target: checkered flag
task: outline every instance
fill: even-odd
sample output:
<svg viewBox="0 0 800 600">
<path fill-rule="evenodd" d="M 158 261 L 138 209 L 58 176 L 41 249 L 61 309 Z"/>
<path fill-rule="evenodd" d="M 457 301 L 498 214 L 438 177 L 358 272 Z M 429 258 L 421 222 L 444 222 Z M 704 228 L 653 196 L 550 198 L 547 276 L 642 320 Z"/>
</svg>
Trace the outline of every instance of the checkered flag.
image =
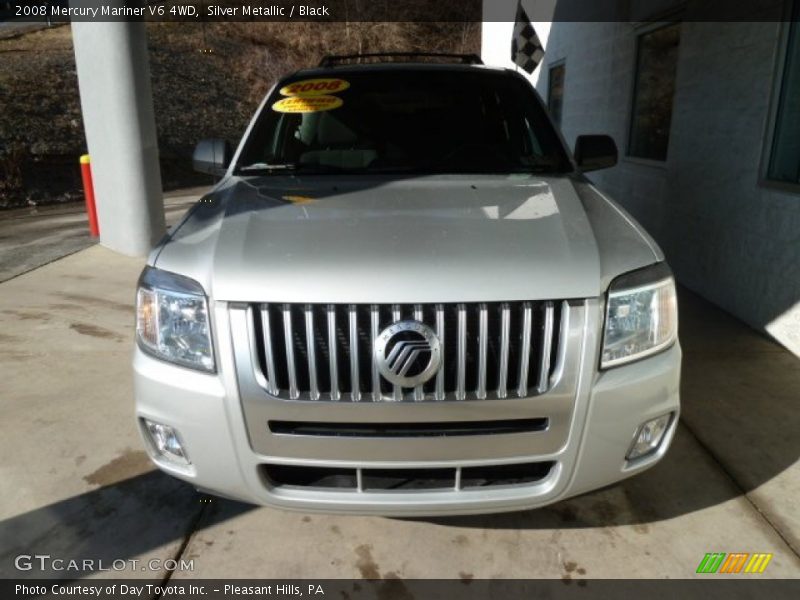
<svg viewBox="0 0 800 600">
<path fill-rule="evenodd" d="M 532 73 L 544 56 L 544 49 L 520 1 L 518 5 L 513 33 L 511 49 L 511 57 L 514 63 L 530 74 Z"/>
</svg>

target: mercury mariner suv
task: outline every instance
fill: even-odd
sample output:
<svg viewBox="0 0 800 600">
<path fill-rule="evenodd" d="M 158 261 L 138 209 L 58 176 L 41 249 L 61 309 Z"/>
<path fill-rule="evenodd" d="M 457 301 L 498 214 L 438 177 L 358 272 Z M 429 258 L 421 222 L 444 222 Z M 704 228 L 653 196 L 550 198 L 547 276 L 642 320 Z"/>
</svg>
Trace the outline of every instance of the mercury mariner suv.
<svg viewBox="0 0 800 600">
<path fill-rule="evenodd" d="M 204 491 L 257 504 L 308 511 L 395 515 L 466 514 L 534 508 L 604 486 L 653 467 L 666 453 L 678 422 L 680 358 L 675 283 L 661 251 L 643 228 L 587 179 L 584 172 L 615 165 L 618 149 L 607 135 L 579 136 L 570 154 L 533 87 L 514 71 L 483 66 L 475 56 L 431 60 L 415 57 L 327 57 L 319 67 L 290 74 L 269 92 L 234 153 L 221 139 L 199 142 L 194 155 L 194 168 L 221 178 L 153 251 L 138 283 L 134 367 L 137 422 L 156 466 Z"/>
</svg>

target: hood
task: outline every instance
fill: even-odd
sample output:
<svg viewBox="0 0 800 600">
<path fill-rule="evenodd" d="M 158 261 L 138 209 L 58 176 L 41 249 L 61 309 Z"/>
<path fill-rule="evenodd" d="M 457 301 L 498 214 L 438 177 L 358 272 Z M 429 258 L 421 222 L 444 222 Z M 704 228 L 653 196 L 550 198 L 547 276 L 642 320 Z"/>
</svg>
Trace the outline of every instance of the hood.
<svg viewBox="0 0 800 600">
<path fill-rule="evenodd" d="M 216 300 L 329 303 L 412 303 L 534 300 L 596 297 L 603 292 L 608 280 L 584 198 L 571 177 L 540 177 L 524 176 L 436 176 L 397 180 L 370 176 L 357 179 L 278 177 L 233 179 L 202 200 L 172 235 L 156 259 L 157 267 L 196 278 Z M 646 241 L 633 231 L 640 244 L 636 267 L 655 261 Z"/>
</svg>

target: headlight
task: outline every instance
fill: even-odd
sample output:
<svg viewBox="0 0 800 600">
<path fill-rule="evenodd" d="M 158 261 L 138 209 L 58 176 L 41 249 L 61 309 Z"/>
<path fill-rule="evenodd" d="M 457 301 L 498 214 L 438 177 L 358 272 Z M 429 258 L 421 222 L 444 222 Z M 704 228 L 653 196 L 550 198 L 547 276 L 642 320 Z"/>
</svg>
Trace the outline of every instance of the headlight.
<svg viewBox="0 0 800 600">
<path fill-rule="evenodd" d="M 669 268 L 664 262 L 623 275 L 614 280 L 609 288 L 606 312 L 601 368 L 608 368 L 637 360 L 656 353 L 670 346 L 677 338 L 677 303 L 675 283 Z"/>
<path fill-rule="evenodd" d="M 199 283 L 185 277 L 146 266 L 139 280 L 137 295 L 137 313 L 136 336 L 140 347 L 146 352 L 158 358 L 184 366 L 211 372 L 215 369 L 211 334 L 208 317 L 208 307 L 205 293 Z"/>
</svg>

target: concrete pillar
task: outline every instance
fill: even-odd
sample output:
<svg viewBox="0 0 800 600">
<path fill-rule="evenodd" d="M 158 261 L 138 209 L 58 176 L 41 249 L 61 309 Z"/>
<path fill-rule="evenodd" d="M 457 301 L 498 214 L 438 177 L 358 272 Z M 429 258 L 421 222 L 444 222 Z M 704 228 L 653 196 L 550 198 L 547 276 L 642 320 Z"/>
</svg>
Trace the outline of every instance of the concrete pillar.
<svg viewBox="0 0 800 600">
<path fill-rule="evenodd" d="M 84 126 L 92 166 L 101 244 L 120 253 L 133 256 L 146 256 L 165 231 L 164 211 L 145 26 L 143 22 L 72 22 L 72 30 Z"/>
</svg>

